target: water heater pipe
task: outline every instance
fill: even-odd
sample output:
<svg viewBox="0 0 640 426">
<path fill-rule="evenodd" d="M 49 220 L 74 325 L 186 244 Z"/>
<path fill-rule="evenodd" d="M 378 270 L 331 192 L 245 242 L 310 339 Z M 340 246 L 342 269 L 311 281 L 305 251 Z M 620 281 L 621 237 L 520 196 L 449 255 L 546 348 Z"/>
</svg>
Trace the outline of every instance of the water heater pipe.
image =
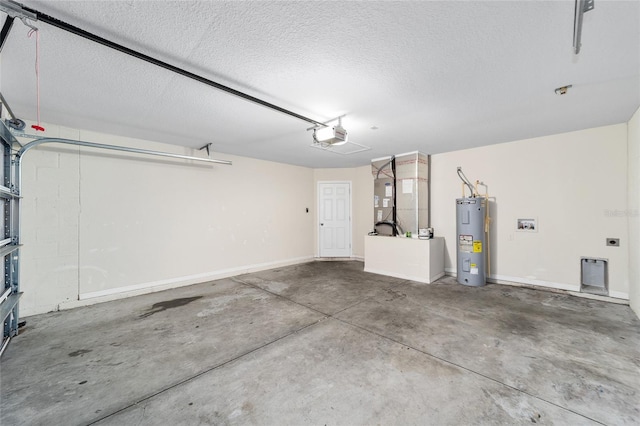
<svg viewBox="0 0 640 426">
<path fill-rule="evenodd" d="M 459 176 L 462 181 L 469 189 L 471 193 L 470 197 L 473 198 L 476 196 L 472 185 L 468 179 L 464 174 L 462 171 L 462 167 L 458 166 L 457 171 L 458 176 Z M 464 196 L 464 190 L 463 192 L 463 198 Z"/>
<path fill-rule="evenodd" d="M 490 203 L 488 191 L 488 186 L 480 181 L 476 180 L 475 185 L 476 194 L 486 199 L 486 203 L 485 220 L 484 228 L 486 236 L 487 263 L 487 277 L 489 277 L 491 272 L 491 262 L 490 247 L 491 249 L 490 240 L 490 231 L 489 233 L 491 219 L 490 214 Z M 478 190 L 478 186 L 485 186 L 485 194 L 480 194 Z"/>
</svg>

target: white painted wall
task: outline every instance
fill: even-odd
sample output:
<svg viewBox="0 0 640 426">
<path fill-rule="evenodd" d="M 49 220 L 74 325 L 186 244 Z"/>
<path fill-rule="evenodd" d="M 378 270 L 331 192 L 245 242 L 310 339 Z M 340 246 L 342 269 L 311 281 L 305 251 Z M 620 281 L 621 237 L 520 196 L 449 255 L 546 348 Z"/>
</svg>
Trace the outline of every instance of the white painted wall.
<svg viewBox="0 0 640 426">
<path fill-rule="evenodd" d="M 352 256 L 360 259 L 364 259 L 364 238 L 367 233 L 373 229 L 373 178 L 371 172 L 371 165 L 354 168 L 316 169 L 313 171 L 314 179 L 314 214 L 313 218 L 314 222 L 314 238 L 315 256 L 318 257 L 318 217 L 317 194 L 317 182 L 324 181 L 348 181 L 352 182 Z"/>
<path fill-rule="evenodd" d="M 629 230 L 629 286 L 630 306 L 640 318 L 640 109 L 638 109 L 628 123 L 628 206 L 627 215 Z"/>
<path fill-rule="evenodd" d="M 353 257 L 364 257 L 364 237 L 372 228 L 373 179 L 370 166 L 342 169 L 312 169 L 224 155 L 235 162 L 233 166 L 187 165 L 183 162 L 122 153 L 49 145 L 32 150 L 25 158 L 23 178 L 23 244 L 21 315 L 28 315 L 234 275 L 243 272 L 310 260 L 317 254 L 317 181 L 352 181 Z M 432 156 L 432 221 L 437 236 L 446 237 L 446 269 L 455 272 L 455 199 L 462 192 L 455 171 L 459 164 L 470 178 L 486 181 L 495 200 L 493 275 L 501 279 L 575 290 L 580 286 L 580 256 L 608 257 L 611 294 L 621 298 L 631 293 L 631 304 L 638 313 L 639 280 L 636 260 L 638 252 L 638 215 L 626 214 L 637 210 L 640 182 L 640 113 L 628 123 Z M 47 135 L 194 155 L 204 155 L 186 148 L 59 127 L 45 124 Z M 539 221 L 539 233 L 515 233 L 515 219 L 534 215 Z M 605 247 L 605 237 L 621 237 L 621 248 Z"/>
<path fill-rule="evenodd" d="M 456 167 L 461 166 L 470 180 L 480 180 L 489 185 L 490 194 L 496 201 L 492 206 L 492 276 L 500 280 L 540 285 L 578 291 L 580 284 L 580 257 L 585 256 L 609 259 L 609 283 L 610 295 L 626 299 L 629 293 L 628 254 L 629 243 L 627 219 L 627 124 L 615 125 L 441 154 L 432 155 L 432 222 L 437 236 L 444 236 L 446 240 L 445 269 L 455 273 L 455 198 L 461 197 L 461 183 L 456 174 Z M 539 229 L 537 233 L 516 232 L 516 219 L 537 217 Z M 607 247 L 604 240 L 608 237 L 620 238 L 622 247 Z"/>
<path fill-rule="evenodd" d="M 234 161 L 232 166 L 214 165 L 84 148 L 80 150 L 59 145 L 46 145 L 30 151 L 24 158 L 23 187 L 23 218 L 22 283 L 21 316 L 156 290 L 194 283 L 255 270 L 311 260 L 314 254 L 313 215 L 314 198 L 311 189 L 314 182 L 313 169 L 226 155 L 216 156 Z M 199 156 L 204 153 L 180 147 L 66 128 L 45 124 L 47 135 Z"/>
<path fill-rule="evenodd" d="M 25 316 L 57 309 L 60 305 L 77 301 L 79 293 L 79 270 L 78 266 L 79 248 L 80 189 L 79 148 L 70 146 L 50 146 L 44 145 L 25 154 L 22 161 L 21 240 L 21 290 L 24 294 L 20 301 L 20 315 Z M 46 136 L 77 140 L 80 131 L 46 124 Z M 24 144 L 31 140 L 19 139 Z M 33 123 L 27 122 L 27 130 Z"/>
</svg>

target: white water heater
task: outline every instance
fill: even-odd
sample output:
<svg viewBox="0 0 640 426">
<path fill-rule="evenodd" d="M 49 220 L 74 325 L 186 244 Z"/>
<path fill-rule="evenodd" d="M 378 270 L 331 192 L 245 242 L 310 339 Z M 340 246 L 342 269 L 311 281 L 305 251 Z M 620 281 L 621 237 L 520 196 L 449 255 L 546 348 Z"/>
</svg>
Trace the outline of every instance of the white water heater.
<svg viewBox="0 0 640 426">
<path fill-rule="evenodd" d="M 464 285 L 473 286 L 482 286 L 486 284 L 486 246 L 485 231 L 486 205 L 486 199 L 477 197 L 456 198 L 457 232 L 457 282 Z"/>
</svg>

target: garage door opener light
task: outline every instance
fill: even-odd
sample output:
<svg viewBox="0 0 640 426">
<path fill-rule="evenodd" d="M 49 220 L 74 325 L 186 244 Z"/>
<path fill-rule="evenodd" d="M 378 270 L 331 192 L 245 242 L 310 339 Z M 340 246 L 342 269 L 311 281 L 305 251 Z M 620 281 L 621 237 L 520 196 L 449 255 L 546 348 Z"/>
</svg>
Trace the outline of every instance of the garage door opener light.
<svg viewBox="0 0 640 426">
<path fill-rule="evenodd" d="M 338 146 L 346 144 L 348 141 L 348 135 L 346 130 L 343 126 L 342 128 L 341 117 L 337 117 L 338 123 L 335 127 L 328 126 L 319 128 L 317 127 L 313 129 L 313 138 L 315 142 L 324 145 Z M 328 121 L 335 121 L 335 119 Z"/>
</svg>

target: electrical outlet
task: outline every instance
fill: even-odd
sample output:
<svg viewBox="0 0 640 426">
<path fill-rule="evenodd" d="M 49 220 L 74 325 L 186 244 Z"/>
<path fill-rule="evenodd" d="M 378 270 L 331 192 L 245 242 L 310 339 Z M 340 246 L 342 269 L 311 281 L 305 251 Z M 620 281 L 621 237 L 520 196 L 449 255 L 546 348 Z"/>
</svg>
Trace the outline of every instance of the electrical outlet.
<svg viewBox="0 0 640 426">
<path fill-rule="evenodd" d="M 609 246 L 614 246 L 618 247 L 620 244 L 620 242 L 618 238 L 607 238 L 606 241 L 606 245 Z"/>
</svg>

